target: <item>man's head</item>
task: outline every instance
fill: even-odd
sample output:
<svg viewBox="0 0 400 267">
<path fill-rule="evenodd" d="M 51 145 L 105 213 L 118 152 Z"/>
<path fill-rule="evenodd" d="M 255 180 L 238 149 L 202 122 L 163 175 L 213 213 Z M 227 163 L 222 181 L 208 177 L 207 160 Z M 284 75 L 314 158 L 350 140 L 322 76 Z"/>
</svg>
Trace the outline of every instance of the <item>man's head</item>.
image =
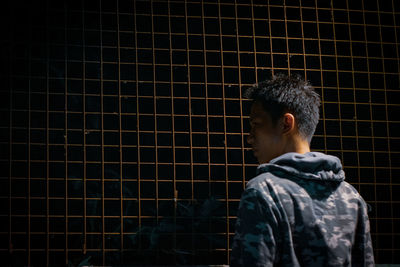
<svg viewBox="0 0 400 267">
<path fill-rule="evenodd" d="M 278 156 L 287 152 L 307 152 L 312 137 L 315 131 L 319 118 L 319 113 L 320 99 L 318 95 L 310 84 L 299 76 L 293 75 L 289 77 L 282 74 L 277 74 L 270 80 L 262 82 L 246 91 L 245 96 L 253 101 L 250 117 L 250 122 L 251 130 L 248 138 L 248 142 L 252 147 L 255 155 L 260 163 L 265 163 Z"/>
</svg>

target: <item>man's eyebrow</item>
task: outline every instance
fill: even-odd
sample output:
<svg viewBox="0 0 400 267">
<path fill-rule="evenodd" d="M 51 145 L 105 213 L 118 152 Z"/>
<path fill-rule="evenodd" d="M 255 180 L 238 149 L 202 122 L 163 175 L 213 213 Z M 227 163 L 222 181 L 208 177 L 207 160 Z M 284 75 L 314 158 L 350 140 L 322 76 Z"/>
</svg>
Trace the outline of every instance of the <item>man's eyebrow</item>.
<svg viewBox="0 0 400 267">
<path fill-rule="evenodd" d="M 249 116 L 249 121 L 253 121 L 258 119 L 261 117 L 256 115 L 254 116 Z"/>
</svg>

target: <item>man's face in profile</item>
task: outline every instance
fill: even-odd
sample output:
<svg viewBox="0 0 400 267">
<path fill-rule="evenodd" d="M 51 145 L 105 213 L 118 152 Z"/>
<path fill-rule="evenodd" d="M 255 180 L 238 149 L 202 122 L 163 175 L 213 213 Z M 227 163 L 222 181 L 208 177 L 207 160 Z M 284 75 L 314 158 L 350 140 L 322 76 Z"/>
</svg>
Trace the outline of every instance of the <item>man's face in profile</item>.
<svg viewBox="0 0 400 267">
<path fill-rule="evenodd" d="M 270 116 L 263 108 L 261 103 L 256 102 L 251 106 L 250 121 L 250 125 L 251 129 L 247 141 L 252 147 L 254 155 L 257 159 L 259 164 L 267 163 L 272 159 L 281 155 L 282 147 L 281 141 L 282 139 L 282 134 L 279 128 L 279 122 L 275 125 L 274 125 Z"/>
</svg>

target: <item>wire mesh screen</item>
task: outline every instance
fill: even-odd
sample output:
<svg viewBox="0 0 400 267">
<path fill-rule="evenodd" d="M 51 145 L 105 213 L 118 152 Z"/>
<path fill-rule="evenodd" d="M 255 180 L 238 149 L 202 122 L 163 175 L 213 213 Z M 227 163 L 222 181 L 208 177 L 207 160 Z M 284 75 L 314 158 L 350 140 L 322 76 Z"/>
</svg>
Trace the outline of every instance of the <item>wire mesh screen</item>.
<svg viewBox="0 0 400 267">
<path fill-rule="evenodd" d="M 398 0 L 346 0 L 324 1 L 302 0 L 138 1 L 130 0 L 104 1 L 52 1 L 10 5 L 3 13 L 9 25 L 2 39 L 2 70 L 0 137 L 1 242 L 0 257 L 10 264 L 40 266 L 53 265 L 192 264 L 228 264 L 238 204 L 246 182 L 254 176 L 257 164 L 246 142 L 249 102 L 241 96 L 244 89 L 277 73 L 299 73 L 313 84 L 322 98 L 321 117 L 311 149 L 338 156 L 343 162 L 348 181 L 356 187 L 371 207 L 370 217 L 376 263 L 399 263 L 400 247 L 400 185 L 399 181 L 400 115 L 399 69 L 400 5 Z"/>
</svg>

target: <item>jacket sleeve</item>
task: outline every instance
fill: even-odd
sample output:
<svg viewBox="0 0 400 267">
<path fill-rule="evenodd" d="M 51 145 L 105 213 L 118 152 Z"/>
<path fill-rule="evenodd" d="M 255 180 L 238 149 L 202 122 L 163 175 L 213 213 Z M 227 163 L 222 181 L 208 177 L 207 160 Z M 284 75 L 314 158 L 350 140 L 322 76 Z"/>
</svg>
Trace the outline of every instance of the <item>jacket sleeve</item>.
<svg viewBox="0 0 400 267">
<path fill-rule="evenodd" d="M 358 214 L 357 226 L 356 230 L 354 243 L 352 251 L 352 266 L 374 266 L 374 257 L 371 238 L 370 231 L 370 225 L 367 210 L 367 206 L 364 200 L 360 199 Z"/>
<path fill-rule="evenodd" d="M 273 212 L 273 205 L 272 200 L 269 196 L 265 196 L 255 189 L 246 189 L 243 194 L 240 201 L 237 219 L 235 227 L 235 234 L 232 247 L 231 259 L 230 266 L 273 266 L 274 261 L 276 260 L 278 232 L 278 223 Z"/>
</svg>

